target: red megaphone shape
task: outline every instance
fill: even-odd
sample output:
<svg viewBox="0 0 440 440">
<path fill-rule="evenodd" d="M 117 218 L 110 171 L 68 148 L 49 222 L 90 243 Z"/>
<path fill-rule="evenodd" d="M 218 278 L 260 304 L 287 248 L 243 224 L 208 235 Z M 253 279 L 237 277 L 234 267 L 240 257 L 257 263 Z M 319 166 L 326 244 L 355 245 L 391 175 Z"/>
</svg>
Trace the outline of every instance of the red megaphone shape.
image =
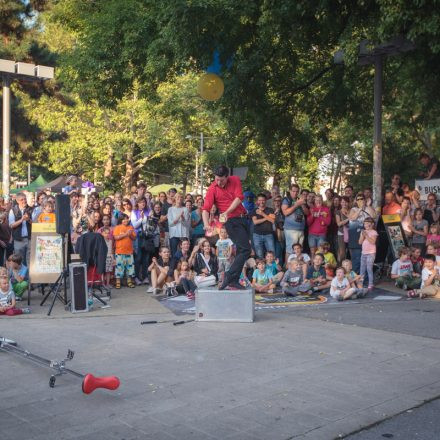
<svg viewBox="0 0 440 440">
<path fill-rule="evenodd" d="M 96 377 L 91 374 L 86 374 L 82 383 L 82 389 L 85 394 L 89 394 L 93 392 L 96 388 L 103 388 L 111 390 L 115 390 L 120 386 L 120 381 L 118 377 L 114 376 L 102 377 Z"/>
</svg>

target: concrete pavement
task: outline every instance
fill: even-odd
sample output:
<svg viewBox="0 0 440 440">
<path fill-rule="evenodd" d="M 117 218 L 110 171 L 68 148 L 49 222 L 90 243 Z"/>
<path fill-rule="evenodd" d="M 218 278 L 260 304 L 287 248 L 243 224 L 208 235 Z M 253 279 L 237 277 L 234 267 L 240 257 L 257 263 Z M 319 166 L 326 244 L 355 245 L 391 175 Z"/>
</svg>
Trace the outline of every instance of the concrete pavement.
<svg viewBox="0 0 440 440">
<path fill-rule="evenodd" d="M 257 312 L 257 320 L 254 324 L 190 323 L 178 327 L 167 323 L 141 327 L 140 321 L 146 319 L 174 319 L 174 315 L 139 289 L 115 293 L 111 308 L 84 315 L 70 315 L 59 304 L 49 319 L 42 312 L 22 317 L 0 319 L 0 334 L 15 340 L 26 349 L 49 358 L 62 358 L 69 347 L 77 352 L 70 368 L 99 375 L 117 374 L 123 383 L 117 393 L 99 390 L 88 396 L 82 394 L 79 379 L 65 375 L 58 379 L 55 389 L 48 388 L 49 371 L 4 353 L 0 353 L 0 374 L 5 380 L 0 383 L 2 422 L 0 429 L 2 440 L 101 439 L 229 439 L 244 440 L 331 439 L 346 435 L 440 395 L 440 342 L 435 331 L 427 332 L 419 322 L 425 318 L 415 309 L 434 309 L 425 316 L 435 316 L 439 309 L 439 303 L 431 301 L 401 301 L 376 305 L 374 301 L 352 304 L 293 307 L 289 309 Z M 129 295 L 116 306 L 117 298 Z M 379 306 L 387 312 L 377 312 Z"/>
</svg>

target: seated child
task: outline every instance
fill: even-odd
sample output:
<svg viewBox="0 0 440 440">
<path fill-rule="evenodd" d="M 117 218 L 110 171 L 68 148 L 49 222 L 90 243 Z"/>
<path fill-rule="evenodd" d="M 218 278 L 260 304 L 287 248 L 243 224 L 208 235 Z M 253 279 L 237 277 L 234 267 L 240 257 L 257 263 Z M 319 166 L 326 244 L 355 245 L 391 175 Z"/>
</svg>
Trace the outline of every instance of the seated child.
<svg viewBox="0 0 440 440">
<path fill-rule="evenodd" d="M 352 264 L 351 260 L 347 259 L 342 261 L 341 265 L 344 269 L 346 274 L 346 278 L 349 280 L 350 284 L 351 287 L 359 289 L 363 289 L 363 277 L 352 270 Z M 365 288 L 365 292 L 369 291 Z"/>
<path fill-rule="evenodd" d="M 148 270 L 151 274 L 151 286 L 147 292 L 156 295 L 160 294 L 161 290 L 162 290 L 166 283 L 172 283 L 174 274 L 172 271 L 171 266 L 170 249 L 167 247 L 161 247 L 159 251 L 159 258 L 153 257 L 152 262 L 148 268 Z"/>
<path fill-rule="evenodd" d="M 352 287 L 348 278 L 347 278 L 345 269 L 342 267 L 336 268 L 336 275 L 331 282 L 330 293 L 331 296 L 339 301 L 347 300 L 351 298 L 353 299 L 365 296 L 369 289 L 367 289 Z"/>
<path fill-rule="evenodd" d="M 185 259 L 181 259 L 178 263 L 176 268 L 174 271 L 174 279 L 177 287 L 181 286 L 185 293 L 189 299 L 195 299 L 195 293 L 194 293 L 197 288 L 193 280 L 195 275 L 193 273 L 190 269 L 189 264 Z"/>
<path fill-rule="evenodd" d="M 416 247 L 412 247 L 411 250 L 411 261 L 413 265 L 413 268 L 416 273 L 421 274 L 424 267 L 424 260 L 420 253 L 422 252 L 421 248 Z"/>
<path fill-rule="evenodd" d="M 313 259 L 313 263 L 307 270 L 306 281 L 310 282 L 314 293 L 324 293 L 329 289 L 331 282 L 331 277 L 328 276 L 323 265 L 324 261 L 324 257 L 321 253 L 316 253 Z"/>
<path fill-rule="evenodd" d="M 273 293 L 273 289 L 275 288 L 275 284 L 273 284 L 272 273 L 269 269 L 266 268 L 266 264 L 264 260 L 258 259 L 257 262 L 257 268 L 254 270 L 252 280 L 252 285 L 255 289 L 256 292 L 261 293 Z"/>
<path fill-rule="evenodd" d="M 283 278 L 280 284 L 282 285 L 283 293 L 287 296 L 295 296 L 301 293 L 305 293 L 310 291 L 312 286 L 309 282 L 304 282 L 304 275 L 302 267 L 303 263 L 294 258 L 293 260 L 289 258 L 288 269 L 285 273 Z"/>
<path fill-rule="evenodd" d="M 296 259 L 300 262 L 302 262 L 306 264 L 306 265 L 310 264 L 311 260 L 309 255 L 305 253 L 302 253 L 303 248 L 301 244 L 299 243 L 295 243 L 292 247 L 293 253 L 289 255 L 288 262 L 292 259 Z"/>
<path fill-rule="evenodd" d="M 280 269 L 282 269 L 280 265 L 279 266 L 278 258 L 276 261 L 274 252 L 270 251 L 268 251 L 265 256 L 266 265 L 266 269 L 270 271 L 272 273 L 272 277 L 273 283 L 278 286 L 283 278 L 284 272 Z"/>
<path fill-rule="evenodd" d="M 438 254 L 438 249 L 436 245 L 431 244 L 426 247 L 426 254 L 431 254 L 436 256 L 436 264 L 439 265 L 440 265 L 440 257 Z"/>
<path fill-rule="evenodd" d="M 37 223 L 55 223 L 56 221 L 54 210 L 54 206 L 52 201 L 48 200 L 48 201 L 43 202 L 43 212 L 39 215 L 37 219 Z"/>
<path fill-rule="evenodd" d="M 407 290 L 415 289 L 420 287 L 421 282 L 420 275 L 414 272 L 412 263 L 410 259 L 410 251 L 408 247 L 403 246 L 399 250 L 399 258 L 393 263 L 391 271 L 391 279 L 395 280 L 395 285 L 400 288 Z"/>
<path fill-rule="evenodd" d="M 216 243 L 216 253 L 218 260 L 218 275 L 220 282 L 223 282 L 224 273 L 228 271 L 231 265 L 233 257 L 232 255 L 233 247 L 233 242 L 228 236 L 226 229 L 223 225 L 219 232 L 219 238 Z"/>
<path fill-rule="evenodd" d="M 321 253 L 324 257 L 324 265 L 326 272 L 326 273 L 329 277 L 333 277 L 337 264 L 334 254 L 330 251 L 330 244 L 327 242 L 322 242 L 318 249 L 317 253 Z"/>
<path fill-rule="evenodd" d="M 8 259 L 9 275 L 12 286 L 13 291 L 15 295 L 16 300 L 21 301 L 21 299 L 28 286 L 28 268 L 22 264 L 22 257 L 17 254 L 12 254 Z"/>
<path fill-rule="evenodd" d="M 3 314 L 9 316 L 19 315 L 23 313 L 23 310 L 15 307 L 16 303 L 16 299 L 13 290 L 10 289 L 10 285 L 9 280 L 7 276 L 2 275 L 0 278 L 0 314 Z M 29 312 L 29 309 L 24 309 L 25 312 Z"/>
<path fill-rule="evenodd" d="M 407 295 L 411 298 L 421 297 L 419 298 L 431 297 L 440 298 L 440 277 L 438 272 L 436 268 L 436 256 L 428 253 L 425 257 L 424 266 L 421 277 L 422 281 L 421 288 L 417 289 L 409 290 Z"/>
</svg>

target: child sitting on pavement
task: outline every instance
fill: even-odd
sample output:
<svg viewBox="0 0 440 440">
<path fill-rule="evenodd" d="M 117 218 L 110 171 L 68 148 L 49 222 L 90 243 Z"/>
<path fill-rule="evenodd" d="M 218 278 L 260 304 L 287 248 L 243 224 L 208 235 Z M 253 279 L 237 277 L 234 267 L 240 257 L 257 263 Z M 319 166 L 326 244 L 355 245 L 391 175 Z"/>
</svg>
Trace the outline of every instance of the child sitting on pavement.
<svg viewBox="0 0 440 440">
<path fill-rule="evenodd" d="M 19 315 L 23 313 L 29 313 L 29 308 L 23 309 L 16 308 L 16 300 L 14 292 L 10 289 L 10 285 L 9 278 L 3 274 L 0 277 L 0 315 L 3 314 L 8 316 L 12 316 Z"/>
<path fill-rule="evenodd" d="M 266 268 L 268 270 L 272 273 L 272 277 L 273 283 L 278 286 L 283 278 L 284 272 L 283 272 L 278 259 L 275 259 L 275 255 L 273 251 L 268 251 L 265 256 Z"/>
<path fill-rule="evenodd" d="M 329 289 L 331 282 L 331 277 L 328 276 L 323 265 L 324 261 L 324 256 L 319 253 L 315 253 L 313 260 L 313 264 L 308 268 L 305 282 L 306 281 L 311 282 L 313 293 L 327 293 Z"/>
<path fill-rule="evenodd" d="M 327 276 L 332 277 L 334 276 L 334 270 L 336 269 L 337 263 L 334 255 L 330 250 L 330 245 L 329 243 L 324 241 L 321 244 L 318 248 L 318 249 L 317 253 L 321 253 L 323 255 L 324 259 L 324 265 L 326 272 Z"/>
<path fill-rule="evenodd" d="M 418 298 L 416 297 L 424 298 L 428 297 L 433 298 L 440 298 L 440 276 L 437 270 L 436 265 L 436 256 L 428 253 L 425 257 L 424 267 L 422 271 L 422 277 L 421 275 L 422 283 L 420 289 L 415 289 L 409 290 L 407 294 L 409 298 Z"/>
<path fill-rule="evenodd" d="M 303 248 L 301 244 L 299 243 L 295 243 L 292 247 L 293 253 L 289 255 L 288 262 L 292 259 L 296 259 L 300 262 L 307 264 L 305 265 L 309 265 L 311 261 L 310 256 L 307 254 L 302 252 Z"/>
<path fill-rule="evenodd" d="M 181 286 L 185 293 L 188 299 L 195 299 L 195 291 L 197 287 L 193 280 L 194 278 L 194 273 L 190 269 L 188 261 L 181 259 L 178 263 L 176 268 L 174 271 L 174 279 L 177 287 Z"/>
<path fill-rule="evenodd" d="M 436 245 L 431 244 L 426 247 L 426 251 L 425 254 L 431 254 L 436 256 L 436 263 L 438 267 L 440 264 L 440 257 L 438 254 L 438 249 Z"/>
<path fill-rule="evenodd" d="M 15 295 L 16 300 L 21 301 L 23 294 L 28 287 L 28 268 L 22 264 L 22 259 L 21 255 L 17 254 L 12 254 L 8 259 L 9 275 L 12 286 L 13 291 Z"/>
<path fill-rule="evenodd" d="M 261 293 L 273 293 L 273 289 L 275 288 L 275 284 L 273 283 L 272 274 L 270 270 L 266 268 L 266 264 L 264 260 L 258 259 L 257 262 L 257 267 L 253 273 L 252 285 L 255 289 L 256 292 Z"/>
<path fill-rule="evenodd" d="M 287 296 L 297 296 L 298 294 L 305 293 L 311 291 L 311 284 L 308 282 L 304 282 L 304 275 L 301 262 L 294 258 L 295 259 L 289 259 L 288 265 L 288 269 L 285 273 L 283 278 L 281 282 L 283 293 Z"/>
<path fill-rule="evenodd" d="M 399 250 L 399 258 L 393 263 L 391 271 L 391 279 L 395 280 L 395 284 L 396 286 L 405 290 L 410 290 L 415 289 L 420 287 L 421 282 L 420 275 L 414 272 L 412 263 L 410 259 L 410 251 L 408 247 L 403 246 Z"/>
<path fill-rule="evenodd" d="M 340 301 L 347 300 L 353 297 L 356 293 L 357 289 L 350 286 L 350 283 L 346 275 L 345 271 L 343 267 L 338 267 L 336 270 L 336 275 L 331 282 L 330 293 L 331 297 Z"/>
<path fill-rule="evenodd" d="M 422 251 L 421 248 L 416 247 L 412 247 L 411 250 L 411 263 L 412 261 L 414 271 L 418 273 L 418 274 L 422 274 L 422 271 L 424 267 L 424 259 L 421 255 Z"/>
<path fill-rule="evenodd" d="M 344 269 L 346 274 L 346 278 L 349 280 L 350 284 L 351 287 L 359 289 L 363 289 L 363 277 L 355 272 L 352 268 L 352 264 L 351 260 L 347 259 L 342 261 L 341 265 Z M 367 291 L 367 289 L 364 290 Z"/>
</svg>

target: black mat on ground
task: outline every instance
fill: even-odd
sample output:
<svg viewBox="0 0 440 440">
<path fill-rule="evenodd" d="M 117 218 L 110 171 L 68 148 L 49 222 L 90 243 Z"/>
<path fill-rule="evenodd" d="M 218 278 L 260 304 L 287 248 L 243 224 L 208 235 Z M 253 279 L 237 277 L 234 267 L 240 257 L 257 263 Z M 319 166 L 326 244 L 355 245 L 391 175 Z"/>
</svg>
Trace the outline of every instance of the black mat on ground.
<svg viewBox="0 0 440 440">
<path fill-rule="evenodd" d="M 296 306 L 313 306 L 358 303 L 368 300 L 374 300 L 377 296 L 379 301 L 396 300 L 406 297 L 403 290 L 401 294 L 376 287 L 372 292 L 368 293 L 366 297 L 362 299 L 358 299 L 340 302 L 327 295 L 312 296 L 306 295 L 301 295 L 294 297 L 286 297 L 282 292 L 275 292 L 271 294 L 256 294 L 255 299 L 255 310 L 265 310 L 284 309 Z M 195 300 L 190 300 L 185 296 L 182 295 L 177 297 L 158 299 L 161 304 L 177 315 L 195 314 Z"/>
</svg>

